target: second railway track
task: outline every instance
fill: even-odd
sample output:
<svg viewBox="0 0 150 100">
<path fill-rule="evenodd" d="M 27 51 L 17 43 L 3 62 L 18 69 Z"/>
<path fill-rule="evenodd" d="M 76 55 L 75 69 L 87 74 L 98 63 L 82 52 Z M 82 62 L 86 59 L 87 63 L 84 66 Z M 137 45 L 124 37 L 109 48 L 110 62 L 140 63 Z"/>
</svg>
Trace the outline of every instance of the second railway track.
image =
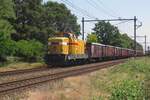
<svg viewBox="0 0 150 100">
<path fill-rule="evenodd" d="M 30 69 L 16 70 L 10 71 L 0 72 L 0 77 L 5 76 L 15 75 L 27 73 L 31 73 L 37 71 L 42 71 L 47 69 L 45 68 L 32 68 L 34 69 Z"/>
<path fill-rule="evenodd" d="M 66 70 L 62 70 L 47 74 L 35 77 L 33 77 L 25 79 L 9 82 L 3 83 L 0 84 L 0 94 L 6 94 L 6 93 L 14 91 L 19 89 L 24 88 L 30 87 L 30 86 L 39 84 L 50 81 L 56 80 L 67 77 L 72 76 L 78 75 L 94 71 L 100 69 L 105 68 L 109 66 L 115 65 L 121 63 L 122 63 L 126 60 L 118 60 L 114 61 L 109 61 L 100 63 L 92 64 L 84 65 L 77 67 L 67 68 Z"/>
</svg>

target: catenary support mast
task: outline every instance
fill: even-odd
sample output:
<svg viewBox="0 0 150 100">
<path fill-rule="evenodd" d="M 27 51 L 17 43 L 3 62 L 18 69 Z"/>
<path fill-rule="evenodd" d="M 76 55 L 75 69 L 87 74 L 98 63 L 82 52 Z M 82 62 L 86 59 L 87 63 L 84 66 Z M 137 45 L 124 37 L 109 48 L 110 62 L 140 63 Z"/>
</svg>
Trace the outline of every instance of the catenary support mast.
<svg viewBox="0 0 150 100">
<path fill-rule="evenodd" d="M 85 36 L 84 33 L 84 24 L 85 22 L 89 22 L 102 21 L 131 21 L 129 20 L 134 21 L 134 50 L 136 51 L 136 44 L 137 46 L 136 41 L 136 35 L 137 25 L 136 21 L 137 23 L 137 19 L 135 15 L 133 19 L 120 19 L 122 18 L 116 19 L 107 19 L 101 20 L 97 19 L 91 20 L 85 20 L 83 16 L 82 21 L 82 38 L 84 41 Z M 136 52 L 135 53 L 136 56 Z"/>
</svg>

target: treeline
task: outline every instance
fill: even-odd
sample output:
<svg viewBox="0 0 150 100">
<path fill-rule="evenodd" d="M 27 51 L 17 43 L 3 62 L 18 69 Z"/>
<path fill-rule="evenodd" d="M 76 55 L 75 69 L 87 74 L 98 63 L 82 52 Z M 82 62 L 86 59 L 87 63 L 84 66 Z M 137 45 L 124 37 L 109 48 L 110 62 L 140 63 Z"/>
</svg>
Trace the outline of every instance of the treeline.
<svg viewBox="0 0 150 100">
<path fill-rule="evenodd" d="M 93 29 L 94 32 L 93 33 L 88 35 L 87 40 L 89 42 L 96 42 L 108 45 L 111 45 L 120 47 L 134 49 L 134 40 L 130 38 L 127 34 L 121 34 L 118 28 L 113 25 L 110 24 L 112 23 L 101 21 L 97 23 L 96 23 L 94 28 Z M 142 44 L 141 46 L 137 41 L 137 49 L 139 50 L 143 50 Z"/>
<path fill-rule="evenodd" d="M 62 32 L 72 32 L 76 34 L 77 36 L 80 35 L 80 27 L 78 23 L 77 22 L 77 17 L 71 13 L 71 11 L 63 4 L 62 4 L 55 2 L 49 1 L 45 3 L 41 0 L 0 0 L 0 61 L 5 61 L 7 56 L 18 56 L 23 58 L 24 59 L 29 61 L 33 60 L 37 60 L 43 57 L 44 54 L 46 50 L 45 49 L 47 45 L 47 38 L 54 35 L 55 33 Z M 129 38 L 126 34 L 121 35 L 117 27 L 115 27 L 108 22 L 100 22 L 95 25 L 94 32 L 92 36 L 88 36 L 90 42 L 91 41 L 97 42 L 105 44 L 118 46 L 128 48 L 133 48 L 133 40 Z M 142 47 L 139 43 L 137 48 L 142 49 Z"/>
<path fill-rule="evenodd" d="M 58 32 L 65 32 L 67 31 L 72 32 L 79 33 L 80 29 L 80 27 L 77 23 L 77 18 L 75 15 L 71 14 L 71 12 L 64 4 L 60 4 L 56 2 L 52 2 L 50 1 L 45 3 L 44 4 L 42 0 L 0 0 L 0 61 L 5 61 L 7 56 L 17 56 L 22 57 L 27 60 L 35 59 L 36 60 L 44 55 L 44 53 L 48 37 L 53 35 Z"/>
</svg>

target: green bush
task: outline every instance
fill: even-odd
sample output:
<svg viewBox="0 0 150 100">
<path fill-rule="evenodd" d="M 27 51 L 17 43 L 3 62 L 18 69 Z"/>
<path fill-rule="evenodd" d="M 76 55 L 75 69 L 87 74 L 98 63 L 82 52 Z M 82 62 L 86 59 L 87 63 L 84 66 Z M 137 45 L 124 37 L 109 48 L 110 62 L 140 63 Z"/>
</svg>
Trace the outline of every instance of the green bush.
<svg viewBox="0 0 150 100">
<path fill-rule="evenodd" d="M 44 48 L 43 44 L 37 41 L 33 40 L 25 41 L 27 40 L 21 40 L 17 42 L 17 45 L 18 51 L 16 55 L 20 57 L 24 57 L 26 60 L 31 61 L 37 60 L 37 59 L 42 57 L 44 53 L 44 49 L 42 48 Z"/>
<path fill-rule="evenodd" d="M 132 80 L 126 80 L 122 82 L 117 86 L 115 87 L 114 88 L 112 92 L 112 94 L 110 100 L 142 100 L 143 96 L 143 89 L 141 84 L 140 83 L 140 82 Z"/>
<path fill-rule="evenodd" d="M 0 43 L 0 61 L 5 61 L 7 56 L 12 56 L 16 54 L 17 50 L 16 46 L 16 42 L 12 40 L 8 39 L 2 39 L 2 38 L 1 36 Z"/>
<path fill-rule="evenodd" d="M 0 44 L 0 56 L 5 55 L 11 55 L 15 54 L 15 42 L 11 40 L 3 40 L 5 41 L 1 41 Z"/>
<path fill-rule="evenodd" d="M 6 36 L 3 32 L 0 32 L 0 62 L 2 62 L 7 61 L 7 57 L 10 56 L 15 56 L 22 57 L 26 60 L 29 61 L 34 61 L 42 57 L 43 55 L 44 51 L 43 47 L 44 48 L 43 44 L 37 41 L 33 40 L 28 40 L 30 41 L 25 40 L 21 40 L 17 42 L 12 40 Z"/>
</svg>

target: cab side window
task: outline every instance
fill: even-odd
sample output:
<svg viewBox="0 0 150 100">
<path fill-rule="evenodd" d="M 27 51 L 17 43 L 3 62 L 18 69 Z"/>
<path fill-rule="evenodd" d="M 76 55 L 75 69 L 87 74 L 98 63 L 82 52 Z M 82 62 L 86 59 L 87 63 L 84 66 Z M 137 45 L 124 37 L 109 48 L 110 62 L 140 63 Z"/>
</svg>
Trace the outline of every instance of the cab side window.
<svg viewBox="0 0 150 100">
<path fill-rule="evenodd" d="M 66 34 L 65 32 L 64 37 L 70 38 L 70 36 L 67 32 Z"/>
</svg>

